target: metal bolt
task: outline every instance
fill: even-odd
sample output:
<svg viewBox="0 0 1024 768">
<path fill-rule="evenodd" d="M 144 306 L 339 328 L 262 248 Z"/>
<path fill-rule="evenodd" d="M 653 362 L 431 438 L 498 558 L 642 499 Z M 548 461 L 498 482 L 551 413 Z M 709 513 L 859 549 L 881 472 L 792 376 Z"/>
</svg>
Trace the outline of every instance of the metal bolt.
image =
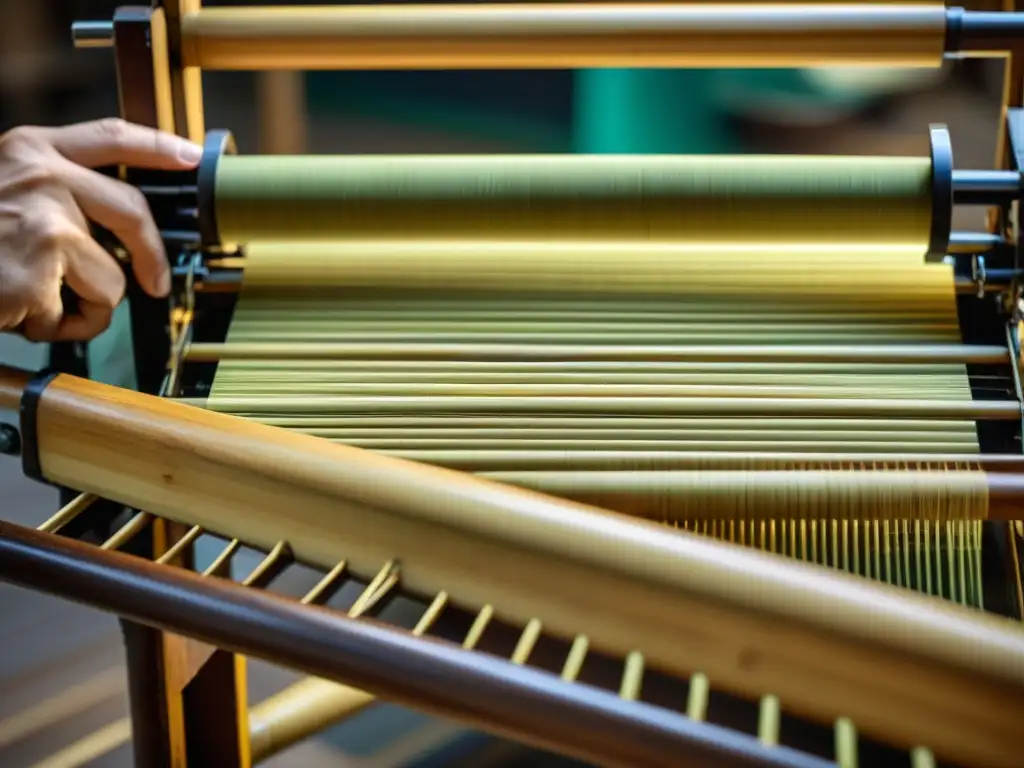
<svg viewBox="0 0 1024 768">
<path fill-rule="evenodd" d="M 7 455 L 19 455 L 21 448 L 21 441 L 19 432 L 14 426 L 7 424 L 0 424 L 0 454 Z"/>
<path fill-rule="evenodd" d="M 106 48 L 113 47 L 114 39 L 114 27 L 112 21 L 77 21 L 72 24 L 72 39 L 75 48 Z"/>
</svg>

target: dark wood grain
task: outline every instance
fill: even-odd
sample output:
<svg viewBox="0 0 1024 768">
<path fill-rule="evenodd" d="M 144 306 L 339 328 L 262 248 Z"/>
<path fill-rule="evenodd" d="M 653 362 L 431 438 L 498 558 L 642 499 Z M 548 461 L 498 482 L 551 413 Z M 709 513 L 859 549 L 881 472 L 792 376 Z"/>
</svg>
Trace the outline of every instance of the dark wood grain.
<svg viewBox="0 0 1024 768">
<path fill-rule="evenodd" d="M 831 763 L 779 747 L 764 749 L 755 739 L 581 685 L 566 684 L 553 674 L 525 668 L 513 669 L 506 662 L 443 642 L 415 637 L 368 620 L 352 620 L 339 613 L 179 570 L 6 523 L 0 523 L 0 578 L 107 610 L 153 628 L 184 634 L 234 652 L 252 655 L 327 679 L 356 686 L 388 699 L 547 749 L 612 768 L 667 768 L 671 766 L 775 766 L 823 768 Z"/>
</svg>

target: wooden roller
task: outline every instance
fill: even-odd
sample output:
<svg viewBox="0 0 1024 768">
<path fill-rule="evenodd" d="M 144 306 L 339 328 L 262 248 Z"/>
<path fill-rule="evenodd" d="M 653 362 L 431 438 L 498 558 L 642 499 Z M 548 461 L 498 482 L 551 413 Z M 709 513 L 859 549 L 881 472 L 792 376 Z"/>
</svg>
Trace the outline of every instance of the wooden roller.
<svg viewBox="0 0 1024 768">
<path fill-rule="evenodd" d="M 683 676 L 701 670 L 722 689 L 754 699 L 769 691 L 796 715 L 827 723 L 845 715 L 866 735 L 905 749 L 927 744 L 939 758 L 981 766 L 1011 765 L 1019 756 L 1019 728 L 1024 719 L 1024 630 L 1010 622 L 869 582 L 455 472 L 400 460 L 60 374 L 49 383 L 38 401 L 35 421 L 39 462 L 44 478 L 268 549 L 286 540 L 298 560 L 329 569 L 344 557 L 355 574 L 370 577 L 389 559 L 400 563 L 402 583 L 412 592 L 429 595 L 445 589 L 458 604 L 477 609 L 490 604 L 501 618 L 523 626 L 536 618 L 549 633 L 566 638 L 585 635 L 593 647 L 621 657 L 639 650 L 652 668 Z M 29 376 L 0 368 L 0 409 L 17 407 Z"/>
<path fill-rule="evenodd" d="M 530 69 L 617 67 L 789 67 L 835 65 L 940 67 L 945 49 L 947 17 L 943 3 L 690 3 L 681 3 L 530 3 L 463 5 L 208 8 L 185 14 L 181 20 L 183 65 L 205 69 Z"/>
</svg>

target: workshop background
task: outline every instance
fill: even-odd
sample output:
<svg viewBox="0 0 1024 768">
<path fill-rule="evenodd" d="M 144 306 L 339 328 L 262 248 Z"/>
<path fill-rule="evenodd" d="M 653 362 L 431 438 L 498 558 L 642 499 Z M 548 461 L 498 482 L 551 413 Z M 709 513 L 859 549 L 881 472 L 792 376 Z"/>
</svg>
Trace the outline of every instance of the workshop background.
<svg viewBox="0 0 1024 768">
<path fill-rule="evenodd" d="M 958 63 L 939 72 L 886 73 L 870 78 L 851 72 L 676 71 L 345 73 L 211 73 L 203 76 L 207 127 L 231 128 L 242 152 L 286 153 L 649 152 L 784 152 L 866 154 L 924 154 L 927 149 L 927 124 L 944 121 L 951 129 L 958 166 L 991 168 L 1001 86 L 1000 61 Z M 125 742 L 126 695 L 120 634 L 115 618 L 61 601 L 0 584 L 0 767 L 125 768 L 131 765 L 130 745 Z M 73 50 L 69 31 L 72 20 L 109 19 L 117 3 L 98 0 L 0 0 L 0 130 L 26 123 L 59 124 L 117 114 L 114 72 L 110 50 Z M 512 746 L 396 707 L 376 705 L 354 719 L 264 763 L 271 766 L 429 766 L 543 765 Z M 0 458 L 0 518 L 36 526 L 56 510 L 57 492 L 24 479 L 16 460 Z M 0 362 L 33 369 L 45 365 L 44 349 L 0 333 Z M 256 703 L 297 677 L 263 663 L 250 662 L 250 698 Z M 107 369 L 130 368 L 130 360 L 105 359 Z M 980 227 L 980 219 L 958 222 L 959 227 Z M 999 3 L 966 3 L 979 9 Z M 205 2 L 212 6 L 251 3 Z"/>
</svg>

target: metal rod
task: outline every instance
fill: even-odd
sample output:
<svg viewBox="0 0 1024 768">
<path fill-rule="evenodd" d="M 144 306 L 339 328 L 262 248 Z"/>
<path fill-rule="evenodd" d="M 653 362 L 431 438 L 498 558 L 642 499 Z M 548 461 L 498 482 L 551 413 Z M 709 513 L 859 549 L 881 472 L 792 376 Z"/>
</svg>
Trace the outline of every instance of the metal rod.
<svg viewBox="0 0 1024 768">
<path fill-rule="evenodd" d="M 955 170 L 953 176 L 954 192 L 962 191 L 968 192 L 990 191 L 995 192 L 1007 192 L 1016 191 L 1020 186 L 1020 176 L 1016 171 L 994 170 Z"/>
<path fill-rule="evenodd" d="M 114 27 L 112 21 L 77 21 L 72 24 L 71 32 L 74 48 L 108 48 L 113 47 L 114 39 Z"/>
<path fill-rule="evenodd" d="M 420 639 L 369 620 L 352 620 L 339 613 L 180 570 L 158 566 L 149 562 L 0 522 L 0 576 L 12 583 L 75 600 L 163 630 L 184 634 L 221 647 L 366 690 L 387 699 L 602 766 L 667 768 L 674 765 L 825 768 L 833 763 L 783 747 L 762 748 L 754 738 L 714 726 L 693 722 L 679 714 L 639 702 L 627 702 L 613 694 L 588 686 L 568 684 L 549 673 L 519 666 L 511 675 L 509 663 L 443 643 Z"/>
<path fill-rule="evenodd" d="M 1022 175 L 1015 171 L 987 170 L 961 170 L 953 172 L 953 191 L 955 203 L 965 205 L 986 205 L 1007 204 L 1020 197 L 1022 190 Z"/>
<path fill-rule="evenodd" d="M 960 50 L 1009 50 L 1018 45 L 1024 33 L 1024 14 L 1009 12 L 987 11 L 971 11 L 962 14 L 957 21 Z"/>
<path fill-rule="evenodd" d="M 961 232 L 952 232 L 949 242 L 949 252 L 955 254 L 982 254 L 1006 245 L 1006 241 L 1001 235 L 984 232 Z"/>
</svg>

